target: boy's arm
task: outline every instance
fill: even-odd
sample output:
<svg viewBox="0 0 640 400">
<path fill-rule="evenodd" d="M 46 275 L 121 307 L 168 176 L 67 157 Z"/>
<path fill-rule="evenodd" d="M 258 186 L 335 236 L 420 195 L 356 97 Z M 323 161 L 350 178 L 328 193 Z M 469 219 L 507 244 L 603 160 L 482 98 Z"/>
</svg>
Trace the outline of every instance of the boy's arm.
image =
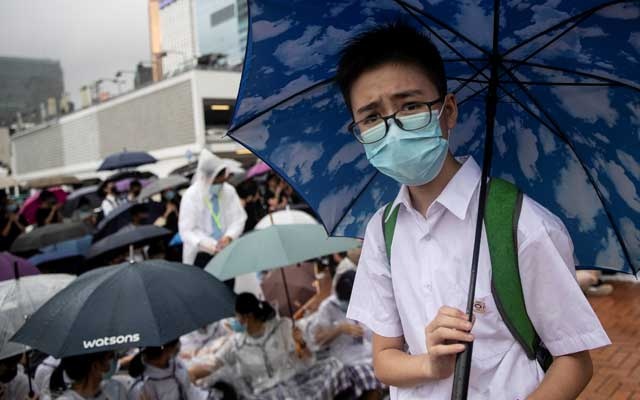
<svg viewBox="0 0 640 400">
<path fill-rule="evenodd" d="M 404 337 L 389 338 L 373 333 L 373 357 L 375 374 L 378 379 L 387 385 L 399 387 L 409 387 L 419 385 L 424 383 L 428 380 L 427 361 L 427 354 L 415 355 L 410 355 L 404 352 Z"/>
<path fill-rule="evenodd" d="M 576 399 L 589 382 L 593 374 L 593 365 L 588 351 L 582 351 L 577 353 L 556 357 L 551 365 L 539 387 L 528 397 L 528 400 L 536 400 L 540 399 L 549 400 L 565 400 Z"/>
</svg>

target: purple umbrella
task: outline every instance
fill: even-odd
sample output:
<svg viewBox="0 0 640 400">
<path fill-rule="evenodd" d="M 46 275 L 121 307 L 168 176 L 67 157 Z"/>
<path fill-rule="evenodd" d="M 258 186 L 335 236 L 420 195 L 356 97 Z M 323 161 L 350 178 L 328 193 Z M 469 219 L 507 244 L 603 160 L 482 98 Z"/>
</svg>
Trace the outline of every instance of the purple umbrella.
<svg viewBox="0 0 640 400">
<path fill-rule="evenodd" d="M 148 184 L 152 182 L 152 180 L 150 179 L 141 179 L 127 178 L 116 182 L 116 187 L 117 191 L 121 193 L 129 191 L 130 185 L 134 180 L 138 180 L 141 184 L 143 188 L 147 186 Z"/>
<path fill-rule="evenodd" d="M 271 170 L 271 167 L 267 164 L 263 162 L 259 162 L 251 168 L 248 171 L 245 179 L 247 179 L 264 174 Z"/>
<path fill-rule="evenodd" d="M 15 256 L 13 254 L 6 252 L 2 252 L 0 255 L 0 281 L 15 279 L 16 275 L 20 277 L 31 275 L 41 274 L 39 270 L 26 260 Z"/>
</svg>

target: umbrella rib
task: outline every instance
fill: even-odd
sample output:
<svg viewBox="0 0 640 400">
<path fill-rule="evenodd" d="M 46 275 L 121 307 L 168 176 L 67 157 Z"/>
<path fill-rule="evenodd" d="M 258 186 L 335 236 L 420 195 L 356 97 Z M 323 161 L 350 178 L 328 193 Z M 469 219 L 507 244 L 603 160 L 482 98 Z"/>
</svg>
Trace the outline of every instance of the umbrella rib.
<svg viewBox="0 0 640 400">
<path fill-rule="evenodd" d="M 628 2 L 631 1 L 615 0 L 591 8 L 561 21 L 523 41 L 507 50 L 502 55 L 503 57 L 508 55 L 527 44 L 566 24 L 575 20 L 579 20 L 571 27 L 568 29 L 570 30 L 585 19 L 592 15 L 596 12 L 604 8 L 621 3 Z M 558 36 L 564 35 L 565 31 Z"/>
<path fill-rule="evenodd" d="M 480 46 L 465 35 L 460 32 L 440 19 L 427 12 L 418 8 L 413 5 L 409 4 L 403 0 L 393 0 L 398 4 L 406 10 L 410 9 L 414 12 L 418 13 L 431 20 L 450 32 L 459 37 L 484 54 L 488 56 L 490 55 L 490 52 Z M 414 14 L 410 12 L 412 15 Z"/>
<path fill-rule="evenodd" d="M 628 88 L 640 92 L 640 87 L 636 87 L 621 81 L 607 77 L 591 73 L 555 66 L 532 62 L 527 61 L 521 63 L 522 65 L 534 68 L 546 69 L 570 74 L 574 74 L 582 77 L 594 79 L 609 83 L 613 86 L 618 86 Z M 505 59 L 504 62 L 517 62 L 517 60 Z"/>
<path fill-rule="evenodd" d="M 576 150 L 573 144 L 561 128 L 559 124 L 540 103 L 534 95 L 529 91 L 527 87 L 521 84 L 518 84 L 523 93 L 527 96 L 538 109 L 556 129 L 557 133 L 565 138 L 565 142 L 573 153 L 586 175 L 590 183 L 594 189 L 598 198 L 616 236 L 623 252 L 625 259 L 634 273 L 636 272 L 631 257 L 624 241 L 620 233 L 619 229 L 605 203 L 604 198 L 591 173 Z M 517 78 L 511 71 L 507 70 L 506 71 L 511 77 L 513 79 L 517 81 Z"/>
<path fill-rule="evenodd" d="M 237 125 L 229 129 L 225 135 L 233 138 L 232 133 L 252 122 L 263 115 L 288 102 L 294 98 L 314 90 L 317 88 L 332 82 L 336 79 L 333 76 L 332 78 L 328 78 L 316 83 L 281 100 L 277 102 L 273 105 L 259 112 Z"/>
</svg>

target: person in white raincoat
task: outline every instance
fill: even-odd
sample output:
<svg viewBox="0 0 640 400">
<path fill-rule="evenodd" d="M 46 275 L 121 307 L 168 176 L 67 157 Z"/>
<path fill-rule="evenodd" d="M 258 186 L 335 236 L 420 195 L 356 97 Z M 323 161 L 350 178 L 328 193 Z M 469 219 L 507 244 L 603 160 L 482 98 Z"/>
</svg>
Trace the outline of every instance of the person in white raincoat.
<svg viewBox="0 0 640 400">
<path fill-rule="evenodd" d="M 204 267 L 213 256 L 242 234 L 247 217 L 245 210 L 234 187 L 225 182 L 226 176 L 225 172 L 226 166 L 224 161 L 204 148 L 200 155 L 196 173 L 192 184 L 184 194 L 181 204 L 179 226 L 179 232 L 183 242 L 183 263 Z"/>
</svg>

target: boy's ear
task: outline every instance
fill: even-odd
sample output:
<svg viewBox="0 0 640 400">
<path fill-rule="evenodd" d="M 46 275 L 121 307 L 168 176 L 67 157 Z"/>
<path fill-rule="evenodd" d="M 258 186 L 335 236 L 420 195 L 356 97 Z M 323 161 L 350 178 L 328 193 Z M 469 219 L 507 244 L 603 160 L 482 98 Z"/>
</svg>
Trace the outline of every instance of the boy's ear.
<svg viewBox="0 0 640 400">
<path fill-rule="evenodd" d="M 445 125 L 447 129 L 447 132 L 455 127 L 457 121 L 458 113 L 458 109 L 457 104 L 454 93 L 450 93 L 446 95 L 443 106 L 445 109 L 443 115 L 445 119 Z"/>
</svg>

